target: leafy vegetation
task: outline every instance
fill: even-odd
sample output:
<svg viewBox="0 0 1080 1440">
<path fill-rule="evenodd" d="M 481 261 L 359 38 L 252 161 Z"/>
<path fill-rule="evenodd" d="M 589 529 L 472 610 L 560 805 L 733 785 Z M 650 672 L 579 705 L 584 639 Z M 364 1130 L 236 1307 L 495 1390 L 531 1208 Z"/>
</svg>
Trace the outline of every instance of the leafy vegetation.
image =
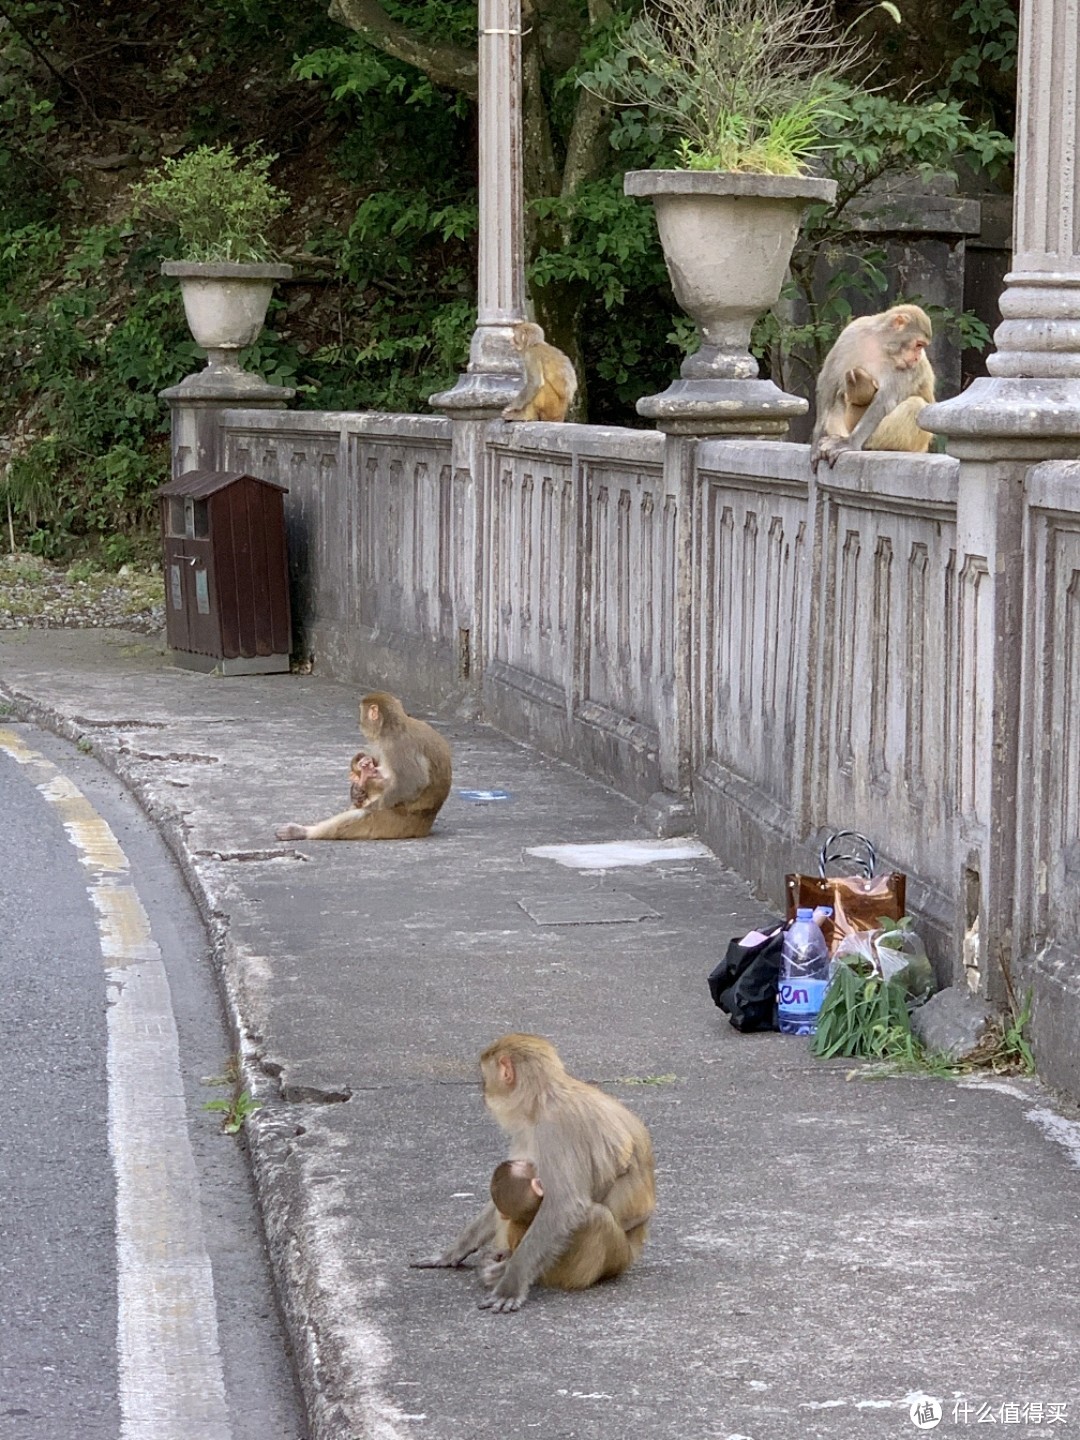
<svg viewBox="0 0 1080 1440">
<path fill-rule="evenodd" d="M 864 61 L 867 48 L 837 28 L 832 6 L 820 0 L 647 0 L 643 10 L 626 29 L 616 50 L 578 82 L 619 103 L 640 106 L 677 138 L 677 162 L 682 168 L 799 175 L 822 144 L 822 130 L 838 83 Z"/>
<path fill-rule="evenodd" d="M 9 453 L 0 488 L 11 549 L 17 540 L 33 553 L 53 558 L 63 554 L 72 535 L 90 540 L 116 566 L 136 557 L 138 535 L 147 521 L 148 499 L 168 470 L 167 416 L 157 396 L 160 389 L 179 380 L 196 362 L 196 353 L 172 295 L 157 277 L 159 257 L 119 225 L 85 226 L 69 243 L 59 225 L 39 222 L 9 234 L 0 255 L 0 323 L 6 338 L 7 361 L 0 373 L 0 402 Z"/>
<path fill-rule="evenodd" d="M 885 979 L 860 960 L 849 959 L 836 966 L 810 1042 L 810 1052 L 822 1060 L 844 1057 L 873 1060 L 880 1067 L 869 1074 L 916 1072 L 949 1078 L 978 1071 L 1031 1074 L 1035 1071 L 1034 1055 L 1026 1033 L 1031 1014 L 1030 991 L 1020 1012 L 1007 1021 L 991 1026 L 976 1051 L 958 1060 L 926 1050 L 912 1032 L 905 986 L 901 978 Z"/>
<path fill-rule="evenodd" d="M 202 145 L 178 157 L 165 158 L 160 167 L 130 192 L 134 212 L 148 215 L 165 223 L 178 236 L 181 259 L 196 262 L 264 262 L 273 258 L 274 251 L 267 236 L 271 227 L 289 205 L 289 196 L 270 181 L 269 169 L 274 156 L 261 154 L 252 146 L 241 156 L 229 145 L 215 147 Z"/>
<path fill-rule="evenodd" d="M 118 566 L 153 545 L 154 491 L 168 473 L 167 415 L 158 392 L 202 364 L 184 325 L 176 288 L 157 274 L 161 258 L 180 258 L 180 236 L 153 216 L 135 214 L 131 192 L 155 172 L 168 175 L 199 154 L 262 147 L 265 182 L 291 199 L 286 217 L 258 224 L 297 272 L 272 305 L 268 328 L 241 364 L 295 388 L 304 407 L 426 410 L 426 396 L 451 384 L 465 362 L 474 319 L 476 0 L 337 0 L 334 11 L 277 0 L 147 0 L 139 7 L 112 0 L 91 7 L 71 0 L 5 0 L 0 15 L 0 313 L 6 342 L 0 367 L 0 515 L 9 545 L 58 560 L 84 553 Z M 586 414 L 597 423 L 634 424 L 633 400 L 668 383 L 694 330 L 674 307 L 650 208 L 621 194 L 622 171 L 676 160 L 675 142 L 643 105 L 613 108 L 578 79 L 601 68 L 625 66 L 625 35 L 640 0 L 535 0 L 523 60 L 529 282 L 539 319 L 587 379 Z M 842 182 L 836 208 L 813 213 L 794 271 L 796 304 L 760 331 L 757 346 L 780 381 L 812 364 L 850 312 L 853 289 L 877 300 L 886 283 L 885 264 L 852 219 L 859 197 L 902 170 L 1002 165 L 1009 149 L 993 122 L 1011 123 L 1007 92 L 1013 37 L 1006 0 L 904 0 L 902 27 L 868 0 L 837 0 L 837 13 L 883 60 L 880 94 L 821 112 L 824 169 Z M 917 103 L 906 98 L 913 74 L 925 78 Z"/>
<path fill-rule="evenodd" d="M 263 1107 L 242 1084 L 242 1068 L 239 1055 L 234 1053 L 227 1057 L 222 1074 L 203 1077 L 203 1085 L 231 1089 L 231 1097 L 205 1101 L 202 1107 L 204 1111 L 222 1115 L 221 1127 L 223 1134 L 236 1135 L 242 1130 L 247 1119 Z"/>
<path fill-rule="evenodd" d="M 860 966 L 845 963 L 838 965 L 826 995 L 810 1045 L 811 1053 L 821 1058 L 854 1057 L 881 1059 L 916 1058 L 917 1044 L 911 1031 L 904 990 L 900 984 L 867 972 Z"/>
<path fill-rule="evenodd" d="M 880 208 L 889 205 L 889 186 L 901 177 L 929 182 L 962 166 L 985 173 L 992 181 L 1005 175 L 1014 150 L 1011 139 L 989 126 L 972 124 L 957 100 L 939 100 L 918 104 L 880 94 L 835 90 L 823 126 L 824 172 L 838 184 L 834 203 L 810 207 L 791 265 L 791 279 L 784 293 L 789 305 L 767 316 L 755 330 L 755 353 L 768 358 L 773 377 L 783 387 L 795 387 L 815 375 L 840 329 L 853 317 L 852 296 L 862 296 L 868 311 L 901 300 L 925 301 L 918 295 L 894 294 L 887 300 L 890 284 L 885 251 L 862 229 L 866 206 L 874 199 Z M 988 327 L 974 316 L 926 305 L 936 327 L 966 346 L 986 347 L 991 339 Z"/>
<path fill-rule="evenodd" d="M 238 1090 L 231 1099 L 216 1099 L 205 1102 L 202 1108 L 208 1112 L 215 1112 L 222 1114 L 221 1127 L 223 1134 L 236 1135 L 242 1130 L 247 1119 L 262 1107 L 251 1095 L 248 1090 Z"/>
</svg>

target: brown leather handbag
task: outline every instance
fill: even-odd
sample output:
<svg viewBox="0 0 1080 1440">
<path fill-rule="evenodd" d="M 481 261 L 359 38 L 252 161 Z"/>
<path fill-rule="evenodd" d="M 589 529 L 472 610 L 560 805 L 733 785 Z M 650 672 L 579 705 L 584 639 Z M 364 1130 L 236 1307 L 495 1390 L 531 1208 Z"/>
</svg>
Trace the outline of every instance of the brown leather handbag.
<svg viewBox="0 0 1080 1440">
<path fill-rule="evenodd" d="M 840 831 L 829 836 L 819 854 L 819 875 L 788 874 L 786 878 L 787 917 L 794 920 L 797 908 L 831 907 L 833 914 L 821 926 L 831 953 L 848 932 L 878 929 L 882 919 L 899 920 L 906 912 L 906 876 L 902 871 L 878 872 L 875 846 L 864 836 L 855 831 Z M 827 873 L 839 869 L 839 874 Z"/>
</svg>

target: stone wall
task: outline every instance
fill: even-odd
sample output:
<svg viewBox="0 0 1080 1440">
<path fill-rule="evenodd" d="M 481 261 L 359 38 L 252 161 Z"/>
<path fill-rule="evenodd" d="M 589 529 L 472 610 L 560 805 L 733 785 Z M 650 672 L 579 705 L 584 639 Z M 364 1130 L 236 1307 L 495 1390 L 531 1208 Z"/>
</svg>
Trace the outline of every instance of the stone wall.
<svg viewBox="0 0 1080 1440">
<path fill-rule="evenodd" d="M 1015 835 L 1016 867 L 1016 933 L 1019 943 L 1018 988 L 1032 986 L 1036 999 L 1033 1033 L 1045 1077 L 1080 1096 L 1080 960 L 1080 593 L 1080 462 L 1039 464 L 1028 474 L 1024 539 L 1027 609 L 1023 631 L 1014 640 L 1023 647 L 1023 676 Z"/>
<path fill-rule="evenodd" d="M 1028 472 L 1012 551 L 984 545 L 984 491 L 959 485 L 960 463 L 949 456 L 848 455 L 813 478 L 805 446 L 774 441 L 681 439 L 644 431 L 569 425 L 513 425 L 410 416 L 218 410 L 201 456 L 288 483 L 287 513 L 300 648 L 325 672 L 396 689 L 411 707 L 468 710 L 637 797 L 655 822 L 676 828 L 692 801 L 695 825 L 717 854 L 780 906 L 785 871 L 811 865 L 823 835 L 850 827 L 872 836 L 887 863 L 903 868 L 942 982 L 963 982 L 961 939 L 977 917 L 983 934 L 983 991 L 1001 994 L 999 958 L 1012 966 L 1011 984 L 1036 987 L 1036 1032 L 1050 1077 L 1080 1093 L 1073 1042 L 1080 1011 L 1080 463 L 1041 464 Z M 1022 563 L 1023 624 L 988 581 Z M 1002 696 L 996 656 L 1023 651 L 1021 693 Z M 1001 784 L 1002 735 L 1019 745 L 1016 787 Z"/>
</svg>

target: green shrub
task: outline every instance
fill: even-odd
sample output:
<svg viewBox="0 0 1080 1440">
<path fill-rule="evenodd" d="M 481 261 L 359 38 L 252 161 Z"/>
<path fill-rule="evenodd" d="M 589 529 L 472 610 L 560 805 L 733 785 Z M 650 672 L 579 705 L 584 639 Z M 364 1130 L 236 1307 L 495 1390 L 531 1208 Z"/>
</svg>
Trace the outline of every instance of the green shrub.
<svg viewBox="0 0 1080 1440">
<path fill-rule="evenodd" d="M 822 130 L 836 84 L 864 61 L 868 47 L 837 27 L 832 5 L 819 0 L 648 0 L 641 13 L 625 30 L 618 49 L 580 82 L 606 98 L 645 109 L 678 143 L 678 162 L 681 168 L 800 175 L 822 143 Z"/>
<path fill-rule="evenodd" d="M 228 145 L 217 147 L 202 145 L 182 156 L 167 159 L 131 192 L 137 213 L 147 214 L 168 224 L 179 235 L 183 259 L 200 262 L 262 262 L 274 258 L 267 232 L 289 205 L 289 197 L 269 181 L 269 166 L 276 157 L 261 154 L 252 146 L 239 155 Z"/>
<path fill-rule="evenodd" d="M 158 257 L 117 226 L 90 227 L 67 242 L 53 226 L 30 226 L 11 237 L 0 255 L 0 322 L 5 338 L 5 356 L 0 365 L 0 431 L 12 437 L 10 461 L 0 473 L 0 509 L 10 542 L 50 559 L 98 546 L 101 537 L 138 535 L 152 528 L 155 518 L 152 495 L 169 474 L 168 411 L 157 394 L 194 368 L 198 356 L 169 286 L 158 277 Z"/>
</svg>

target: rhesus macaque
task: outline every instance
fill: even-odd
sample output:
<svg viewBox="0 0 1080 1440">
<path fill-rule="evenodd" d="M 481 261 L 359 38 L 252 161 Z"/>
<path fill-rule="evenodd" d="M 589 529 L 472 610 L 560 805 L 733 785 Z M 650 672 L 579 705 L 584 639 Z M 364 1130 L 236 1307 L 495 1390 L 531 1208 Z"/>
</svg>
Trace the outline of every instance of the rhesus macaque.
<svg viewBox="0 0 1080 1440">
<path fill-rule="evenodd" d="M 361 809 L 370 804 L 385 788 L 385 777 L 372 757 L 362 750 L 355 754 L 350 765 L 350 798 L 353 809 Z"/>
<path fill-rule="evenodd" d="M 504 420 L 563 422 L 577 389 L 577 378 L 572 362 L 560 349 L 545 342 L 543 327 L 531 322 L 518 322 L 513 326 L 512 343 L 521 356 L 525 375 L 523 388 L 515 404 L 502 410 Z"/>
<path fill-rule="evenodd" d="M 509 1137 L 510 1161 L 530 1161 L 537 1177 L 543 1177 L 541 1202 L 511 1253 L 505 1255 L 507 1235 L 493 1200 L 454 1243 L 438 1256 L 414 1263 L 420 1268 L 457 1268 L 478 1249 L 497 1248 L 482 1264 L 482 1279 L 491 1289 L 479 1307 L 505 1313 L 520 1309 L 534 1280 L 565 1284 L 554 1279 L 564 1261 L 571 1266 L 575 1289 L 607 1275 L 620 1273 L 640 1254 L 655 1205 L 654 1163 L 650 1135 L 640 1119 L 604 1091 L 569 1076 L 551 1042 L 533 1034 L 509 1034 L 494 1042 L 479 1059 L 486 1106 Z"/>
<path fill-rule="evenodd" d="M 397 698 L 383 691 L 366 695 L 360 703 L 360 724 L 369 748 L 360 755 L 374 763 L 374 770 L 365 768 L 365 804 L 311 825 L 287 824 L 276 831 L 278 840 L 393 839 L 427 836 L 451 786 L 451 751 L 447 740 L 427 723 L 409 716 Z"/>
<path fill-rule="evenodd" d="M 846 326 L 825 359 L 817 385 L 817 415 L 811 449 L 811 465 L 815 473 L 822 458 L 831 466 L 844 450 L 893 450 L 922 453 L 928 450 L 933 437 L 915 423 L 924 406 L 934 400 L 935 375 L 925 351 L 933 335 L 930 319 L 920 307 L 905 303 L 873 316 L 858 317 Z"/>
</svg>

